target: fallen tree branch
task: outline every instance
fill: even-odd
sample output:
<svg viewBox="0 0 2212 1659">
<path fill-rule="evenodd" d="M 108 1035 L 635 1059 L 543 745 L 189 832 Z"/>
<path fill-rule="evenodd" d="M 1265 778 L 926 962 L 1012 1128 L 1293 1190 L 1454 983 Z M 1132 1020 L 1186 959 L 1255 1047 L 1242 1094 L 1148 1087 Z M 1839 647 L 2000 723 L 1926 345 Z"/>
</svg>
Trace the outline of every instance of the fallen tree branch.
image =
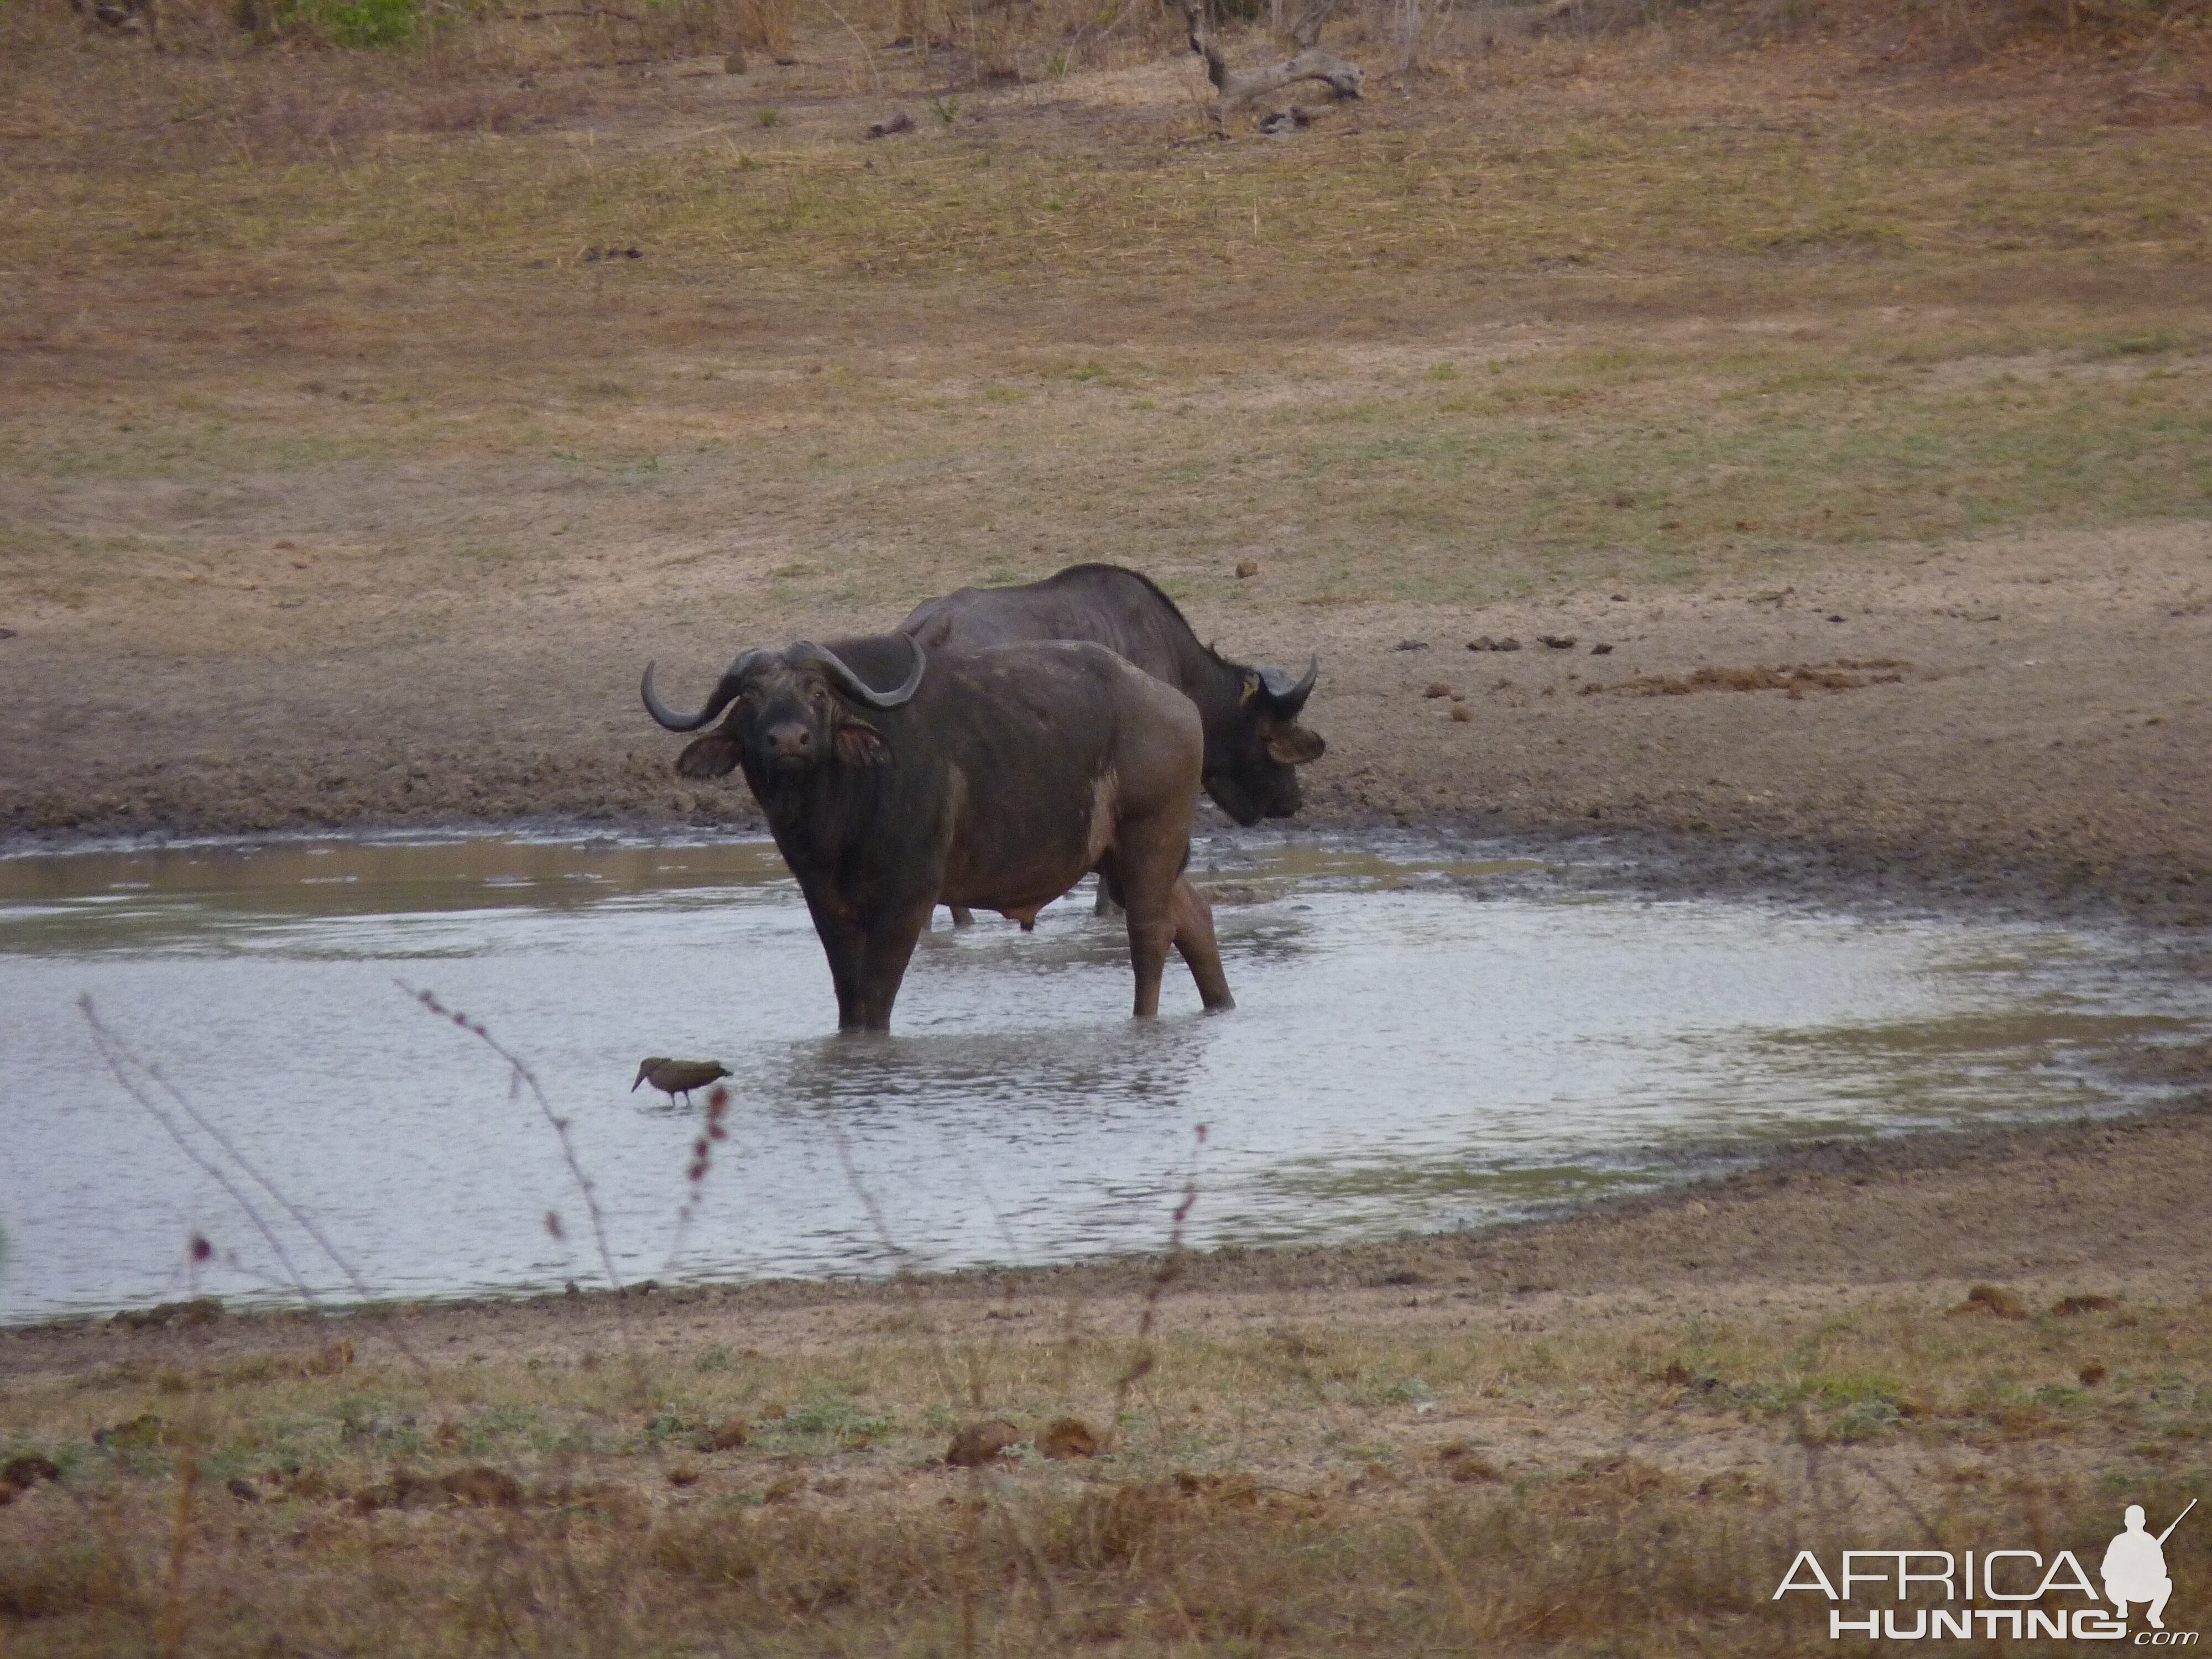
<svg viewBox="0 0 2212 1659">
<path fill-rule="evenodd" d="M 1302 48 L 1295 56 L 1263 69 L 1239 74 L 1230 67 L 1205 18 L 1205 0 L 1181 0 L 1191 49 L 1203 58 L 1217 95 L 1208 112 L 1218 131 L 1230 115 L 1258 99 L 1304 80 L 1321 81 L 1340 99 L 1358 99 L 1364 73 L 1358 66 L 1321 49 L 1313 42 L 1339 0 L 1308 0 L 1292 25 L 1293 41 Z"/>
</svg>

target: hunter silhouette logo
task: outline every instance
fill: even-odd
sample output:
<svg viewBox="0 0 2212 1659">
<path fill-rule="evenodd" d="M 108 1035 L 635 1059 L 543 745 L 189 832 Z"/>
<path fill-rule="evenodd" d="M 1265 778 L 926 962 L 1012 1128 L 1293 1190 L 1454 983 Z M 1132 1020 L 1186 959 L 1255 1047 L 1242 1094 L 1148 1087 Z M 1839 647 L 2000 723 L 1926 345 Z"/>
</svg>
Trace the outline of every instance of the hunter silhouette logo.
<svg viewBox="0 0 2212 1659">
<path fill-rule="evenodd" d="M 2099 1564 L 2101 1593 L 2084 1562 L 2069 1549 L 2048 1556 L 2038 1550 L 2011 1547 L 1955 1552 L 1929 1548 L 1843 1551 L 1832 1574 L 1814 1550 L 1801 1549 L 1773 1592 L 1772 1600 L 1806 1592 L 1826 1601 L 1830 1640 L 1850 1637 L 1911 1641 L 1944 1638 L 2024 1640 L 2114 1641 L 2152 1648 L 2196 1646 L 2201 1632 L 2167 1631 L 2163 1617 L 2174 1588 L 2163 1547 L 2198 1501 L 2193 1498 L 2161 1533 L 2150 1534 L 2142 1504 L 2126 1506 L 2123 1530 L 2111 1539 Z M 2140 1605 L 2148 1626 L 2130 1632 L 2130 1612 Z"/>
<path fill-rule="evenodd" d="M 2148 1602 L 2147 1620 L 2153 1630 L 2164 1630 L 2162 1614 L 2173 1588 L 2163 1556 L 2163 1543 L 2197 1501 L 2194 1498 L 2164 1531 L 2153 1537 L 2145 1531 L 2145 1510 L 2140 1505 L 2128 1505 L 2124 1515 L 2124 1530 L 2112 1540 L 2104 1555 L 2100 1571 L 2107 1597 L 2113 1602 L 2121 1620 L 2127 1619 L 2130 1602 Z"/>
</svg>

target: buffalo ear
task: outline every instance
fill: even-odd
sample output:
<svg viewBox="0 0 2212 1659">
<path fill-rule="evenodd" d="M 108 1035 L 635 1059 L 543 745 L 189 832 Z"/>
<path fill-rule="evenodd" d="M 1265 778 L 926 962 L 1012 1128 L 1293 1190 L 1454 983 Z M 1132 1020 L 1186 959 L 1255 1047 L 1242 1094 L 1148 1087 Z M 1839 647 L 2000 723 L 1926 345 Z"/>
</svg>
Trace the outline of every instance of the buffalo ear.
<svg viewBox="0 0 2212 1659">
<path fill-rule="evenodd" d="M 1292 725 L 1278 730 L 1267 738 L 1266 746 L 1270 757 L 1280 763 L 1294 765 L 1309 763 L 1320 757 L 1326 750 L 1326 742 L 1316 733 L 1301 726 Z"/>
<path fill-rule="evenodd" d="M 837 759 L 845 765 L 861 768 L 879 767 L 890 763 L 892 755 L 879 730 L 866 721 L 848 717 L 839 721 L 834 739 Z"/>
<path fill-rule="evenodd" d="M 702 779 L 726 775 L 738 764 L 738 747 L 737 742 L 726 733 L 715 732 L 696 739 L 685 747 L 676 762 L 676 770 L 683 776 Z"/>
</svg>

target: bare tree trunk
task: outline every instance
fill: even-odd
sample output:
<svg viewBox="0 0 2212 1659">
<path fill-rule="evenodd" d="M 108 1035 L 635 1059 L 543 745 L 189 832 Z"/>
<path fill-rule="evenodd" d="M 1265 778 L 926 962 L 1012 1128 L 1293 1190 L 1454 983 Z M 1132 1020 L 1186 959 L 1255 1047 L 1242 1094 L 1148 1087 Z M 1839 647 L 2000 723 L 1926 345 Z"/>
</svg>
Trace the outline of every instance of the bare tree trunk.
<svg viewBox="0 0 2212 1659">
<path fill-rule="evenodd" d="M 1338 7 L 1340 0 L 1305 0 L 1293 18 L 1289 32 L 1292 42 L 1303 50 L 1310 50 L 1317 46 L 1320 31 Z"/>
<path fill-rule="evenodd" d="M 1323 82 L 1338 98 L 1359 98 L 1364 72 L 1357 66 L 1317 47 L 1318 34 L 1340 0 L 1304 0 L 1290 29 L 1293 42 L 1302 48 L 1295 56 L 1266 68 L 1241 74 L 1231 69 L 1206 20 L 1206 0 L 1181 0 L 1189 45 L 1204 59 L 1217 94 L 1209 112 L 1218 131 L 1224 128 L 1230 115 L 1261 97 L 1301 81 L 1314 80 Z"/>
</svg>

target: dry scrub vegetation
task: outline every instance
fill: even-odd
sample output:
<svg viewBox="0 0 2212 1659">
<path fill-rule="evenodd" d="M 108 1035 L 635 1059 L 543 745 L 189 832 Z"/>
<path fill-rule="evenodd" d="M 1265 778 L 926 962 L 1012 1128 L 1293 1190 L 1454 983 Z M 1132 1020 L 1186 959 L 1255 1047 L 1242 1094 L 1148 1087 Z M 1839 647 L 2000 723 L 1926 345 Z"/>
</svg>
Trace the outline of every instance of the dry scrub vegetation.
<svg viewBox="0 0 2212 1659">
<path fill-rule="evenodd" d="M 1170 1336 L 1139 1348 L 1097 1307 L 992 1309 L 1042 1328 L 1002 1337 L 959 1301 L 885 1299 L 878 1337 L 764 1352 L 742 1346 L 745 1317 L 708 1289 L 537 1310 L 555 1352 L 526 1360 L 473 1354 L 468 1313 L 264 1321 L 226 1340 L 222 1321 L 151 1351 L 88 1332 L 74 1375 L 18 1375 L 4 1393 L 5 1449 L 23 1485 L 0 1514 L 0 1622 L 14 1653 L 136 1652 L 255 1653 L 851 1654 L 1594 1652 L 1774 1654 L 1824 1637 L 1817 1598 L 1769 1599 L 1796 1549 L 2069 1547 L 2094 1562 L 2125 1501 L 2170 1516 L 2205 1487 L 2199 1449 L 2212 1427 L 2203 1311 L 2083 1298 L 2032 1314 L 1997 1286 L 1960 1309 L 1874 1301 L 1818 1315 L 1668 1323 L 1631 1316 L 1528 1336 L 1511 1316 Z M 956 1428 L 999 1417 L 1015 1443 L 981 1468 L 945 1466 Z M 1052 1425 L 1073 1417 L 1115 1437 L 1102 1456 L 1049 1457 Z M 435 1345 L 436 1362 L 413 1368 L 388 1343 L 392 1329 Z M 1434 1284 L 1401 1299 L 1450 1306 Z"/>
</svg>

